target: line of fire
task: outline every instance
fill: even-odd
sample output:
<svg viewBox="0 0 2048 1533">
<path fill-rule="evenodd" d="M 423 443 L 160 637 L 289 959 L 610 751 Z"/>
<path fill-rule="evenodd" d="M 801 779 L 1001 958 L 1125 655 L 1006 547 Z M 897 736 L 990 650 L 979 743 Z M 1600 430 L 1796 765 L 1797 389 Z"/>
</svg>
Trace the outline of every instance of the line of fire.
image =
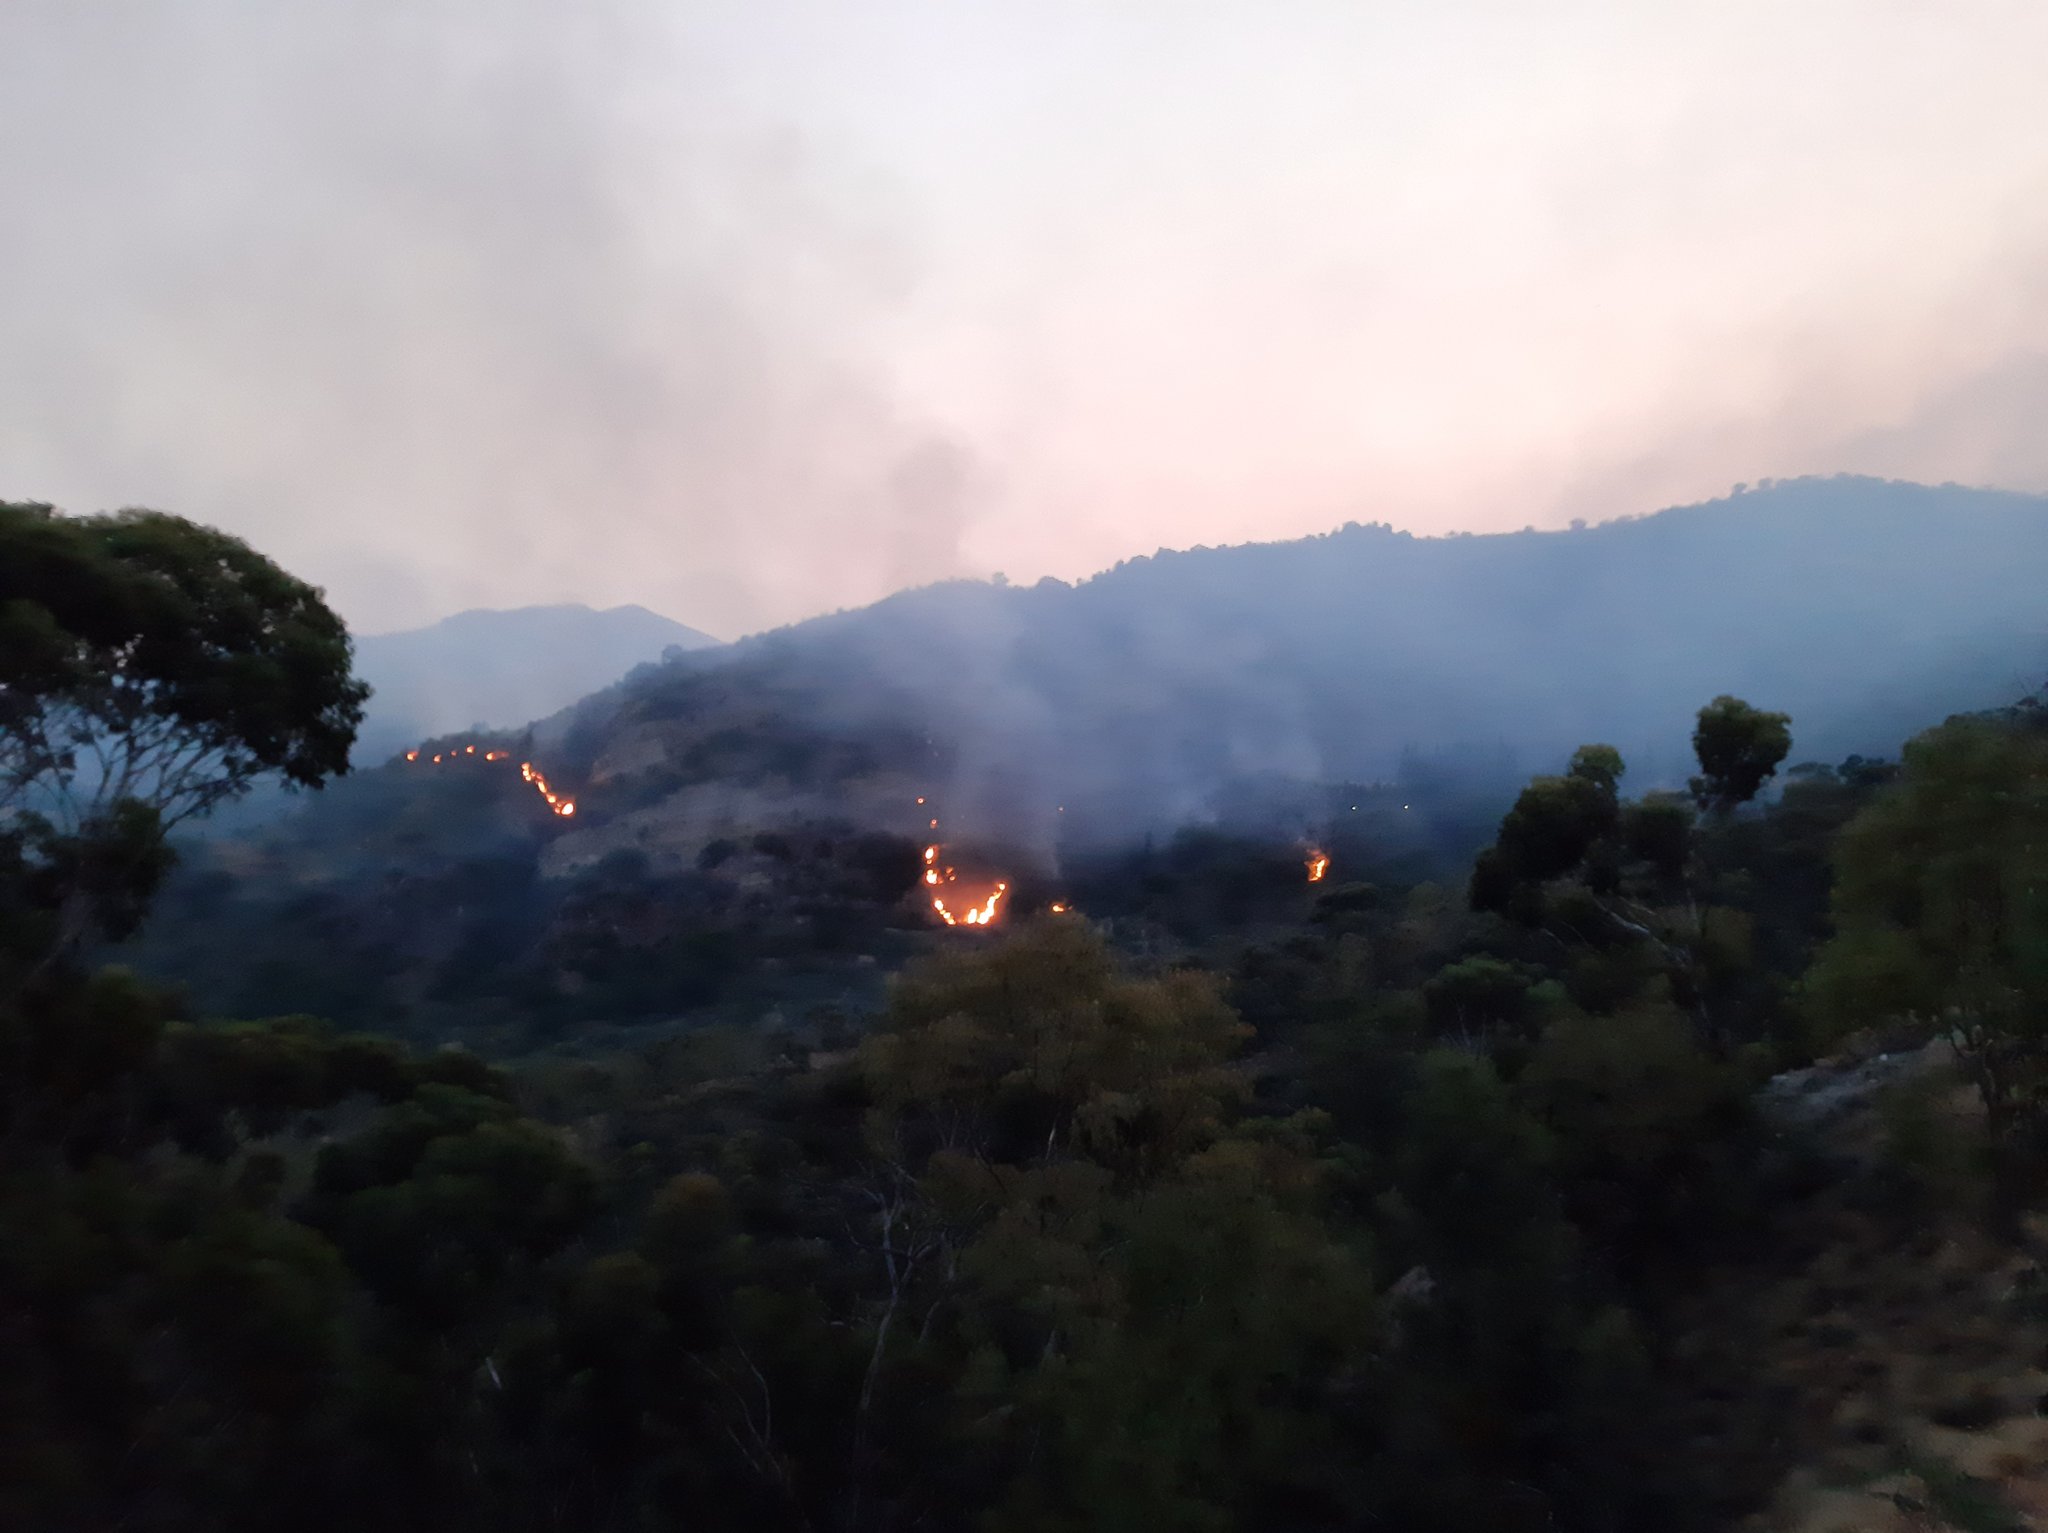
<svg viewBox="0 0 2048 1533">
<path fill-rule="evenodd" d="M 923 847 L 921 875 L 934 916 L 947 927 L 989 927 L 996 924 L 1012 890 L 1007 878 L 987 874 L 966 877 L 946 858 L 946 843 L 935 839 Z M 1330 853 L 1312 844 L 1304 849 L 1303 865 L 1307 884 L 1320 884 L 1328 878 L 1332 863 Z M 926 831 L 936 833 L 940 826 L 939 818 L 929 815 L 927 798 L 920 796 L 915 803 L 926 815 Z M 1064 915 L 1074 912 L 1067 900 L 1052 900 L 1044 907 L 1050 915 Z"/>
<path fill-rule="evenodd" d="M 439 765 L 475 759 L 488 763 L 509 761 L 511 752 L 489 747 L 480 752 L 475 744 L 449 746 L 441 751 L 424 756 L 420 747 L 405 752 L 406 762 Z M 573 817 L 577 810 L 574 799 L 555 791 L 543 774 L 528 761 L 521 761 L 518 767 L 522 780 L 533 786 L 552 812 L 559 817 Z"/>
<path fill-rule="evenodd" d="M 945 858 L 946 843 L 935 838 L 923 847 L 921 879 L 933 916 L 947 928 L 988 928 L 997 924 L 1012 889 L 1008 879 L 986 874 L 962 876 L 960 869 Z M 431 753 L 422 747 L 405 751 L 404 760 L 413 764 L 440 765 L 477 761 L 488 764 L 511 761 L 511 751 L 462 742 Z M 533 787 L 556 817 L 569 818 L 576 814 L 576 800 L 554 789 L 544 774 L 529 761 L 517 763 L 521 779 Z M 1327 877 L 1332 863 L 1328 852 L 1311 845 L 1305 849 L 1304 866 L 1308 884 L 1322 883 Z M 1055 899 L 1045 906 L 1049 914 L 1062 915 L 1074 913 L 1069 902 Z M 937 833 L 940 819 L 926 812 L 926 830 Z M 926 796 L 915 799 L 919 809 L 929 811 Z"/>
</svg>

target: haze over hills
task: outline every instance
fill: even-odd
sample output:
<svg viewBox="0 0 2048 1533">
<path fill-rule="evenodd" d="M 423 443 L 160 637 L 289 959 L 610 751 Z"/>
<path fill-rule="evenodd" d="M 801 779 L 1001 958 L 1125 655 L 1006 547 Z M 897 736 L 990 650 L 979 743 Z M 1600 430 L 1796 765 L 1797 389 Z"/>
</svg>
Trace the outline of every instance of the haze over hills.
<svg viewBox="0 0 2048 1533">
<path fill-rule="evenodd" d="M 374 687 L 355 754 L 359 763 L 370 764 L 420 738 L 472 726 L 511 727 L 552 712 L 619 679 L 634 666 L 657 660 L 670 648 L 691 651 L 718 645 L 713 637 L 636 605 L 597 610 L 576 603 L 502 610 L 474 610 L 458 613 L 424 628 L 368 636 L 357 639 L 357 672 Z"/>
<path fill-rule="evenodd" d="M 831 1004 L 855 1005 L 876 972 L 842 967 L 925 927 L 919 847 L 938 839 L 969 877 L 1010 879 L 1017 907 L 1089 894 L 1090 869 L 1135 857 L 1140 876 L 1210 887 L 1202 838 L 1253 850 L 1284 891 L 1298 884 L 1303 843 L 1330 848 L 1342 879 L 1459 877 L 1521 784 L 1596 739 L 1624 751 L 1630 791 L 1684 783 L 1694 712 L 1722 692 L 1793 715 L 1793 762 L 1896 755 L 1903 740 L 1955 713 L 2011 703 L 2047 676 L 2048 499 L 1838 478 L 1785 483 L 1593 529 L 1430 540 L 1357 524 L 1315 539 L 1136 558 L 1077 586 L 945 583 L 717 648 L 675 651 L 545 719 L 502 732 L 513 759 L 370 763 L 282 820 L 221 829 L 163 905 L 139 960 L 231 1011 L 296 1010 L 347 991 L 364 1018 L 406 1007 L 416 1027 L 466 1032 L 496 1005 L 473 956 L 628 940 L 691 953 L 688 985 L 609 999 L 554 995 L 561 1015 L 609 1015 L 718 997 L 744 973 L 772 990 L 791 978 L 750 964 L 823 941 Z M 489 613 L 428 630 L 469 675 L 512 668 L 476 649 L 490 634 L 547 632 L 547 620 Z M 576 809 L 554 814 L 515 768 L 528 755 Z M 212 946 L 223 933 L 272 955 L 252 977 Z M 381 963 L 404 981 L 349 991 L 357 967 Z M 608 614 L 557 617 L 555 633 Z"/>
<path fill-rule="evenodd" d="M 2048 675 L 2048 498 L 1842 477 L 1770 484 L 1717 501 L 1574 531 L 1427 539 L 1356 523 L 1318 539 L 1139 557 L 1078 585 L 943 584 L 671 662 L 549 726 L 593 812 L 560 847 L 667 844 L 686 857 L 721 817 L 812 813 L 837 800 L 861 817 L 914 780 L 944 798 L 956 823 L 1024 842 L 1129 836 L 1214 817 L 1224 794 L 1249 780 L 1336 783 L 1477 773 L 1506 785 L 1557 766 L 1577 743 L 1603 739 L 1624 750 L 1635 788 L 1683 782 L 1692 712 L 1724 691 L 1794 716 L 1794 760 L 1895 752 L 1904 737 L 1956 711 L 2006 703 Z M 609 826 L 606 801 L 635 806 Z"/>
</svg>

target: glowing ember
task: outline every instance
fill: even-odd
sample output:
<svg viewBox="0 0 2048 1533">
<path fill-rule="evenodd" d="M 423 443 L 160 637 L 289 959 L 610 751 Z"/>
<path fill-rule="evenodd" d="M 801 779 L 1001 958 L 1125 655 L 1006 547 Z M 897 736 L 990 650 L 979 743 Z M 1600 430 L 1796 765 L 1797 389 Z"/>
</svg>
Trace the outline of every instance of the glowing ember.
<svg viewBox="0 0 2048 1533">
<path fill-rule="evenodd" d="M 576 811 L 575 800 L 553 791 L 544 776 L 529 762 L 521 762 L 519 769 L 523 780 L 534 787 L 554 814 L 562 818 L 572 817 Z M 430 759 L 432 764 L 455 761 L 479 754 L 476 746 L 471 744 L 435 754 Z M 508 750 L 488 749 L 481 753 L 483 761 L 492 762 L 510 759 Z M 419 749 L 406 751 L 405 760 L 416 763 L 420 758 Z"/>
<path fill-rule="evenodd" d="M 1318 849 L 1311 848 L 1305 862 L 1308 883 L 1322 882 L 1327 872 L 1330 860 L 1327 854 Z"/>
</svg>

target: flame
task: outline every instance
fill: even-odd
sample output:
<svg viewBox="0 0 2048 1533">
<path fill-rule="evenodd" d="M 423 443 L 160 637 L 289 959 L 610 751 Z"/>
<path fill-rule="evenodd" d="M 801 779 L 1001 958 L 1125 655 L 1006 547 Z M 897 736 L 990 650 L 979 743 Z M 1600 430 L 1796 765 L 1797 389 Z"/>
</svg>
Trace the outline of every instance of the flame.
<svg viewBox="0 0 2048 1533">
<path fill-rule="evenodd" d="M 957 911 L 950 907 L 942 894 L 935 892 L 930 896 L 933 912 L 949 927 L 965 925 L 986 927 L 994 923 L 1000 906 L 1008 891 L 1007 881 L 997 881 L 992 890 L 982 902 Z M 942 848 L 938 842 L 926 845 L 923 852 L 925 886 L 934 890 L 957 882 L 957 870 L 951 866 L 940 867 L 939 859 Z M 938 823 L 935 819 L 931 823 L 935 829 Z"/>
<path fill-rule="evenodd" d="M 1311 848 L 1305 862 L 1308 882 L 1313 883 L 1323 881 L 1329 867 L 1330 859 L 1328 855 L 1319 849 Z"/>
<path fill-rule="evenodd" d="M 1055 902 L 1051 903 L 1050 908 L 1051 913 L 1058 914 L 1068 913 L 1070 909 L 1069 905 L 1063 902 Z"/>
<path fill-rule="evenodd" d="M 529 762 L 520 762 L 519 769 L 523 780 L 534 787 L 555 815 L 565 818 L 572 817 L 577 812 L 574 800 L 553 790 L 542 773 Z M 478 751 L 474 743 L 459 747 L 452 747 L 444 753 L 436 753 L 430 758 L 433 765 L 459 760 L 466 756 L 476 756 Z M 482 752 L 482 760 L 492 762 L 509 759 L 510 752 L 500 749 L 488 749 Z M 414 749 L 406 752 L 405 759 L 409 762 L 419 762 L 420 750 Z"/>
<path fill-rule="evenodd" d="M 521 762 L 520 769 L 523 779 L 533 785 L 554 813 L 562 817 L 574 816 L 575 811 L 574 801 L 554 793 L 544 776 L 528 762 Z"/>
<path fill-rule="evenodd" d="M 932 902 L 934 910 L 947 925 L 987 926 L 994 922 L 999 904 L 1007 893 L 1007 883 L 999 882 L 980 906 L 971 906 L 957 916 L 948 908 L 943 898 L 934 895 Z"/>
</svg>

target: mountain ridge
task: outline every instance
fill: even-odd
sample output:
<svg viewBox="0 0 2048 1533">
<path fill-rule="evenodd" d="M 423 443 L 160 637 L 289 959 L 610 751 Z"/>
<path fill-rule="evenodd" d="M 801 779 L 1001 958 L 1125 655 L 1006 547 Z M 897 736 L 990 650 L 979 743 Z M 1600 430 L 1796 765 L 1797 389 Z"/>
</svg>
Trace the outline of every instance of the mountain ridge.
<svg viewBox="0 0 2048 1533">
<path fill-rule="evenodd" d="M 542 717 L 619 680 L 636 665 L 658 661 L 666 651 L 711 648 L 721 641 L 644 607 L 631 604 L 599 609 L 572 602 L 499 609 L 467 609 L 423 626 L 356 638 L 357 671 L 374 688 L 356 751 L 358 762 L 373 761 L 422 738 L 471 727 L 507 728 Z"/>
<path fill-rule="evenodd" d="M 1638 786 L 1682 782 L 1691 712 L 1723 691 L 1792 713 L 1798 757 L 1893 752 L 1906 735 L 1950 712 L 2007 701 L 2048 673 L 2048 625 L 2036 593 L 2048 563 L 2048 497 L 1837 476 L 1775 482 L 1737 495 L 1574 530 L 1428 538 L 1356 522 L 1312 539 L 1140 556 L 1075 585 L 945 582 L 744 639 L 722 650 L 653 668 L 580 717 L 582 733 L 635 735 L 631 752 L 590 749 L 583 765 L 599 777 L 639 776 L 685 759 L 721 716 L 774 703 L 822 739 L 887 732 L 939 741 L 945 794 L 970 818 L 1027 819 L 1041 836 L 1061 802 L 1083 819 L 1140 833 L 1207 816 L 1218 790 L 1248 775 L 1343 782 L 1387 778 L 1416 752 L 1495 751 L 1504 778 L 1555 768 L 1576 744 L 1599 738 L 1623 748 Z M 578 712 L 572 709 L 556 732 L 566 745 Z"/>
</svg>

